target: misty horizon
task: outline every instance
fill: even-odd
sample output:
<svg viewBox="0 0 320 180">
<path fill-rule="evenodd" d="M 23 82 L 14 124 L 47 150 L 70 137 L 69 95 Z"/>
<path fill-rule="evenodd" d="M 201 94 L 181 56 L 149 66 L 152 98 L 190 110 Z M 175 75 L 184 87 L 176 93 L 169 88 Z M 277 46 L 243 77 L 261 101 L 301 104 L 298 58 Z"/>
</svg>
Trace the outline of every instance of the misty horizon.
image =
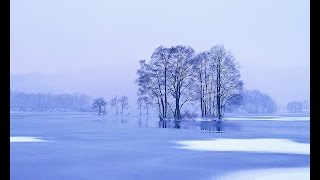
<svg viewBox="0 0 320 180">
<path fill-rule="evenodd" d="M 142 59 L 149 61 L 154 49 L 160 46 L 169 47 L 179 45 L 190 45 L 197 53 L 206 50 L 217 44 L 222 44 L 233 53 L 240 66 L 241 78 L 244 83 L 244 88 L 250 90 L 258 90 L 269 95 L 280 105 L 285 105 L 292 100 L 310 100 L 310 59 L 309 44 L 310 40 L 309 25 L 309 2 L 299 1 L 267 1 L 263 2 L 245 1 L 241 2 L 233 1 L 227 7 L 217 2 L 205 1 L 201 4 L 194 2 L 173 2 L 167 7 L 165 3 L 140 1 L 124 3 L 99 1 L 90 4 L 84 1 L 77 1 L 77 3 L 60 1 L 49 2 L 35 1 L 21 2 L 11 1 L 11 55 L 10 68 L 11 74 L 10 89 L 29 92 L 56 93 L 83 93 L 95 97 L 102 96 L 109 99 L 116 95 L 125 95 L 129 97 L 129 104 L 135 104 L 138 86 L 134 82 L 137 77 L 136 72 L 139 66 L 138 61 Z M 119 8 L 127 13 L 114 10 Z M 250 9 L 242 8 L 250 4 Z M 69 8 L 73 8 L 71 14 Z"/>
</svg>

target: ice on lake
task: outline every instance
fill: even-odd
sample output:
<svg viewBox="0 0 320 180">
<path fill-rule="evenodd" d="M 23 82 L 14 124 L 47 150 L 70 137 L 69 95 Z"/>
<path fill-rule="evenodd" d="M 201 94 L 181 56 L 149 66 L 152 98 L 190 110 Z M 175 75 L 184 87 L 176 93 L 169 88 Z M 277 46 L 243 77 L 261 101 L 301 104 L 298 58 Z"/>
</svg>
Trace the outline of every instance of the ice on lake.
<svg viewBox="0 0 320 180">
<path fill-rule="evenodd" d="M 310 121 L 300 120 L 309 116 L 304 114 L 276 114 L 271 117 L 264 115 L 228 115 L 229 118 L 241 117 L 241 120 L 228 120 L 221 122 L 177 122 L 169 121 L 164 124 L 158 122 L 157 116 L 141 116 L 137 115 L 121 116 L 110 115 L 99 116 L 95 113 L 84 113 L 76 112 L 64 113 L 23 112 L 19 113 L 11 113 L 10 121 L 11 137 L 43 140 L 47 140 L 37 143 L 28 142 L 20 143 L 10 143 L 11 179 L 53 179 L 176 179 L 218 179 L 222 177 L 235 176 L 240 178 L 239 171 L 243 177 L 251 176 L 268 177 L 268 174 L 262 174 L 260 170 L 269 169 L 276 178 L 271 179 L 280 179 L 286 174 L 290 176 L 290 169 L 302 169 L 300 175 L 307 178 L 309 174 L 305 169 L 310 167 L 310 157 L 308 149 L 310 142 Z M 290 121 L 275 120 L 267 120 L 271 118 L 285 119 L 290 117 Z M 176 142 L 185 142 L 180 145 Z M 207 150 L 203 150 L 204 146 Z"/>
</svg>

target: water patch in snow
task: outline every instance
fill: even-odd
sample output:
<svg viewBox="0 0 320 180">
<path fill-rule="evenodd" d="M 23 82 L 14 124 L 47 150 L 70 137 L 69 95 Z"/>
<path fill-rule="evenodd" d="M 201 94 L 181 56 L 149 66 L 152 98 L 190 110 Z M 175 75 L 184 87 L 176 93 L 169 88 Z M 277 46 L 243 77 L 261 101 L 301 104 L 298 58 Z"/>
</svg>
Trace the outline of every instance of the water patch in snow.
<svg viewBox="0 0 320 180">
<path fill-rule="evenodd" d="M 181 144 L 180 148 L 192 150 L 209 151 L 235 151 L 248 152 L 269 153 L 280 153 L 297 154 L 310 155 L 310 144 L 306 143 L 302 143 L 291 141 L 293 140 L 284 139 L 260 138 L 256 139 L 225 139 L 203 140 L 194 140 L 176 141 L 176 143 Z"/>
<path fill-rule="evenodd" d="M 310 179 L 310 168 L 304 167 L 306 168 L 282 168 L 262 169 L 258 169 L 242 171 L 237 171 L 220 177 L 219 180 L 249 180 L 247 179 L 254 180 L 271 180 L 269 179 L 276 180 L 284 180 L 286 179 L 295 180 Z"/>
<path fill-rule="evenodd" d="M 42 139 L 41 139 L 37 137 L 21 136 L 12 136 L 14 137 L 10 137 L 10 142 L 42 142 L 47 141 Z"/>
</svg>

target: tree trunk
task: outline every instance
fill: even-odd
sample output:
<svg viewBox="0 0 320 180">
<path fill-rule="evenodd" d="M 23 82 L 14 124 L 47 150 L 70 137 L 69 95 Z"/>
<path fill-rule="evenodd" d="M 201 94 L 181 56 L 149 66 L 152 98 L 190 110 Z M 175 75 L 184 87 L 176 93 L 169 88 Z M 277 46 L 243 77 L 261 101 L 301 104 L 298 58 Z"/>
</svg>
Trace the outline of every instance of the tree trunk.
<svg viewBox="0 0 320 180">
<path fill-rule="evenodd" d="M 220 85 L 221 86 L 220 74 L 221 76 L 220 71 L 220 67 L 221 69 L 220 64 L 220 60 L 218 60 L 218 64 L 217 69 L 218 67 L 217 76 L 217 100 L 218 116 L 219 121 L 221 118 L 221 101 L 220 103 L 221 99 Z"/>
<path fill-rule="evenodd" d="M 157 96 L 158 111 L 160 113 L 158 113 L 160 121 L 162 121 L 163 120 L 161 116 L 161 109 L 159 99 Z"/>
<path fill-rule="evenodd" d="M 181 119 L 180 108 L 180 88 L 178 85 L 177 89 L 178 89 L 176 93 L 176 120 L 180 120 Z"/>
<path fill-rule="evenodd" d="M 176 98 L 176 120 L 180 120 L 181 119 L 180 114 L 179 100 L 179 98 Z"/>
<path fill-rule="evenodd" d="M 162 118 L 165 118 L 165 114 L 164 116 L 165 112 L 164 106 L 163 97 L 161 97 L 160 101 L 161 99 L 161 104 L 162 110 L 161 108 L 162 112 Z"/>
<path fill-rule="evenodd" d="M 164 76 L 165 79 L 164 80 L 165 92 L 164 91 L 165 99 L 164 114 L 164 118 L 167 118 L 167 87 L 166 83 L 167 77 L 167 68 L 165 64 L 165 78 Z"/>
<path fill-rule="evenodd" d="M 202 76 L 201 72 L 202 73 L 200 69 L 200 93 L 201 107 L 201 117 L 204 117 L 205 115 L 204 111 L 205 113 L 204 106 L 204 94 L 203 89 L 204 91 L 203 85 Z"/>
</svg>

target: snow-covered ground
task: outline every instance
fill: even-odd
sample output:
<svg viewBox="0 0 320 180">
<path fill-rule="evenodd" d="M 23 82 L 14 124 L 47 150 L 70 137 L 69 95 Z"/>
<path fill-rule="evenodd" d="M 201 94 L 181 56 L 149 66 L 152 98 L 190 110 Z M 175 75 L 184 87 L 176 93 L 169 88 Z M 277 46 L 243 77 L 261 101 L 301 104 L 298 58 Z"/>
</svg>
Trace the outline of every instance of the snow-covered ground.
<svg viewBox="0 0 320 180">
<path fill-rule="evenodd" d="M 217 179 L 221 180 L 306 180 L 310 179 L 310 168 L 279 168 L 275 169 L 269 168 L 271 169 L 257 169 L 244 171 L 234 172 L 227 175 L 222 176 Z"/>
<path fill-rule="evenodd" d="M 259 120 L 266 120 L 283 121 L 310 121 L 310 117 L 263 117 L 257 118 L 251 117 L 247 118 L 249 117 L 231 117 L 229 118 L 224 118 L 227 120 L 256 120 L 254 121 Z"/>
<path fill-rule="evenodd" d="M 286 139 L 264 138 L 259 139 L 224 139 L 202 140 L 178 141 L 177 143 L 184 146 L 180 148 L 195 150 L 206 151 L 235 151 L 248 152 L 277 153 L 300 154 L 310 155 L 310 143 L 301 143 Z"/>
<path fill-rule="evenodd" d="M 37 137 L 33 137 L 17 136 L 14 136 L 10 137 L 10 142 L 41 142 L 46 141 Z"/>
<path fill-rule="evenodd" d="M 223 180 L 238 179 L 309 179 L 310 155 L 310 128 L 309 117 L 304 114 L 294 114 L 268 115 L 230 115 L 229 118 L 235 118 L 220 123 L 200 122 L 182 122 L 178 125 L 172 124 L 166 126 L 171 128 L 160 128 L 156 117 L 136 116 L 99 116 L 94 113 L 37 113 L 11 113 L 11 179 L 104 179 L 219 179 Z"/>
</svg>

